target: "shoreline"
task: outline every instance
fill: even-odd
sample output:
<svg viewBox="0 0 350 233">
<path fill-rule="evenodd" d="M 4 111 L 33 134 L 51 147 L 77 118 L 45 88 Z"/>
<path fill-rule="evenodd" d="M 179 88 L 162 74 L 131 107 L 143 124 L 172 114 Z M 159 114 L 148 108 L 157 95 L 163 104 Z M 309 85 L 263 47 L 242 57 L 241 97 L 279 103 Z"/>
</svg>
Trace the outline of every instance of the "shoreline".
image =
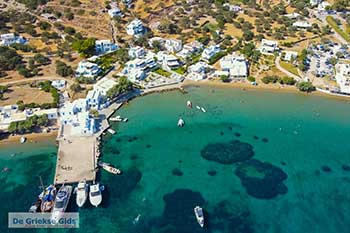
<svg viewBox="0 0 350 233">
<path fill-rule="evenodd" d="M 228 88 L 239 89 L 247 91 L 264 91 L 278 93 L 288 93 L 306 96 L 316 96 L 330 98 L 335 99 L 341 101 L 350 101 L 350 97 L 342 96 L 337 96 L 318 91 L 315 91 L 311 93 L 305 93 L 300 91 L 294 86 L 284 86 L 276 84 L 260 84 L 257 86 L 251 85 L 250 83 L 236 82 L 224 83 L 220 81 L 207 80 L 197 81 L 185 80 L 184 82 L 167 86 L 163 86 L 158 88 L 156 87 L 153 89 L 149 89 L 145 91 L 138 96 L 134 97 L 144 96 L 155 93 L 162 93 L 175 90 L 178 90 L 182 92 L 186 92 L 184 88 L 192 86 L 202 86 L 218 88 Z M 33 143 L 50 140 L 51 139 L 55 140 L 58 135 L 58 130 L 53 130 L 48 133 L 32 133 L 21 135 L 16 135 L 12 136 L 10 135 L 6 138 L 0 140 L 0 145 L 8 145 L 19 144 L 20 138 L 23 136 L 27 138 L 27 143 Z M 125 102 L 129 103 L 133 98 Z"/>
</svg>

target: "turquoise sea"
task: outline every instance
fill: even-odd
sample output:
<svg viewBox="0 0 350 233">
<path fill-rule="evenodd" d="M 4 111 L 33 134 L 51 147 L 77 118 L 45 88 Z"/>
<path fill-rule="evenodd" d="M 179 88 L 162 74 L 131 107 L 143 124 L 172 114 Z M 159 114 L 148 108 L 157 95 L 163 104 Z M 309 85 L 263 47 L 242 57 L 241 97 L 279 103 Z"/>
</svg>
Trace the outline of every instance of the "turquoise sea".
<svg viewBox="0 0 350 233">
<path fill-rule="evenodd" d="M 115 176 L 102 171 L 98 179 L 106 186 L 102 207 L 94 208 L 88 205 L 78 210 L 73 199 L 70 204 L 69 212 L 80 211 L 80 228 L 68 230 L 60 229 L 21 230 L 7 229 L 7 212 L 26 211 L 39 191 L 39 175 L 44 178 L 44 183 L 48 184 L 53 178 L 57 147 L 51 142 L 1 147 L 0 152 L 0 168 L 9 167 L 11 171 L 0 174 L 0 211 L 1 215 L 0 232 L 74 232 L 93 233 L 97 232 L 130 233 L 194 233 L 198 232 L 229 233 L 241 232 L 248 233 L 298 233 L 302 232 L 335 233 L 350 232 L 350 102 L 330 98 L 284 93 L 274 93 L 262 91 L 191 86 L 185 94 L 175 91 L 136 98 L 119 110 L 116 114 L 130 119 L 127 123 L 116 123 L 112 125 L 118 134 L 104 136 L 102 146 L 103 160 L 121 168 L 123 175 Z M 202 230 L 194 218 L 193 207 L 200 204 L 205 210 L 206 226 Z M 186 123 L 183 128 L 176 127 L 180 116 Z M 186 107 L 186 100 L 191 100 L 195 106 L 191 109 Z M 204 113 L 195 108 L 196 104 L 202 106 L 208 111 Z"/>
</svg>

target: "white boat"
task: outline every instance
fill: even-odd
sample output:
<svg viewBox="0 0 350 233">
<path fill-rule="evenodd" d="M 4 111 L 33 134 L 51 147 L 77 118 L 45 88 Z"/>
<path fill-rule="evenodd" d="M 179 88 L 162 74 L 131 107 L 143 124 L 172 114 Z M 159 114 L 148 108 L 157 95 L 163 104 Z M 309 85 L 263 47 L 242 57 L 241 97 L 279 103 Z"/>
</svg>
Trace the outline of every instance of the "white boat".
<svg viewBox="0 0 350 233">
<path fill-rule="evenodd" d="M 201 107 L 197 105 L 196 108 L 199 110 L 201 110 Z"/>
<path fill-rule="evenodd" d="M 102 167 L 105 170 L 113 174 L 119 175 L 120 173 L 121 175 L 121 170 L 116 168 L 109 164 L 104 162 L 99 162 L 98 165 Z"/>
<path fill-rule="evenodd" d="M 197 206 L 194 209 L 194 211 L 197 221 L 202 228 L 204 227 L 204 220 L 203 209 L 201 207 Z"/>
<path fill-rule="evenodd" d="M 113 135 L 116 133 L 113 129 L 108 129 L 107 131 Z"/>
<path fill-rule="evenodd" d="M 39 198 L 41 198 L 41 212 L 50 212 L 52 208 L 54 205 L 55 198 L 56 194 L 56 189 L 54 185 L 50 185 L 40 194 Z"/>
<path fill-rule="evenodd" d="M 128 118 L 124 118 L 123 121 L 123 122 L 127 122 L 128 120 Z"/>
<path fill-rule="evenodd" d="M 185 123 L 183 119 L 181 117 L 178 121 L 178 124 L 176 124 L 180 127 L 183 127 Z"/>
<path fill-rule="evenodd" d="M 69 201 L 72 191 L 72 186 L 68 185 L 69 186 L 63 185 L 59 190 L 57 193 L 55 200 L 54 206 L 52 212 L 51 219 L 51 223 L 56 225 L 64 213 L 68 205 Z"/>
<path fill-rule="evenodd" d="M 207 111 L 202 107 L 201 106 L 201 111 L 205 113 Z"/>
<path fill-rule="evenodd" d="M 22 144 L 26 142 L 26 137 L 22 136 L 20 139 L 20 143 Z"/>
<path fill-rule="evenodd" d="M 110 121 L 115 122 L 120 122 L 124 119 L 120 118 L 120 116 L 116 117 L 114 117 L 110 118 Z"/>
<path fill-rule="evenodd" d="M 101 204 L 102 200 L 102 196 L 100 186 L 98 182 L 97 184 L 90 185 L 89 199 L 91 204 L 96 207 Z"/>
<path fill-rule="evenodd" d="M 88 185 L 85 180 L 83 181 L 81 181 L 78 183 L 76 197 L 76 203 L 78 207 L 82 207 L 85 203 L 87 199 L 88 195 Z"/>
<path fill-rule="evenodd" d="M 186 107 L 192 108 L 192 104 L 191 101 L 188 100 L 186 104 L 188 106 Z"/>
</svg>

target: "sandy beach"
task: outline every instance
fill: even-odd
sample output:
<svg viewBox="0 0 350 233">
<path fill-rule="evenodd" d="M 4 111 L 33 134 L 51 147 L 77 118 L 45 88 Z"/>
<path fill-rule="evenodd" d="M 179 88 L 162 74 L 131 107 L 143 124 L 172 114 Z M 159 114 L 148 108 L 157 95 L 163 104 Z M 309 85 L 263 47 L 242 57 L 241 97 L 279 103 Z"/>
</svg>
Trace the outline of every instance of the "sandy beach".
<svg viewBox="0 0 350 233">
<path fill-rule="evenodd" d="M 33 143 L 42 141 L 46 141 L 49 139 L 55 140 L 57 136 L 58 132 L 58 130 L 53 130 L 48 133 L 34 133 L 19 135 L 13 135 L 15 136 L 10 135 L 6 136 L 0 140 L 0 146 L 2 145 L 19 144 L 20 142 L 20 138 L 23 136 L 27 138 L 27 142 Z"/>
</svg>

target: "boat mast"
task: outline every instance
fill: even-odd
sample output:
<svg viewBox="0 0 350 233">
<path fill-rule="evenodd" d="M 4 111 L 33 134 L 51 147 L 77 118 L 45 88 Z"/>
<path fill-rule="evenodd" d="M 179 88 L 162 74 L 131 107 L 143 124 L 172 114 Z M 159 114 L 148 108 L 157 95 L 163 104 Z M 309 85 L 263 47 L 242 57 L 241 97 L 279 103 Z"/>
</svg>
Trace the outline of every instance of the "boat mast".
<svg viewBox="0 0 350 233">
<path fill-rule="evenodd" d="M 45 189 L 44 188 L 43 182 L 41 176 L 39 176 L 39 178 L 41 186 L 40 186 L 44 192 Z"/>
</svg>

